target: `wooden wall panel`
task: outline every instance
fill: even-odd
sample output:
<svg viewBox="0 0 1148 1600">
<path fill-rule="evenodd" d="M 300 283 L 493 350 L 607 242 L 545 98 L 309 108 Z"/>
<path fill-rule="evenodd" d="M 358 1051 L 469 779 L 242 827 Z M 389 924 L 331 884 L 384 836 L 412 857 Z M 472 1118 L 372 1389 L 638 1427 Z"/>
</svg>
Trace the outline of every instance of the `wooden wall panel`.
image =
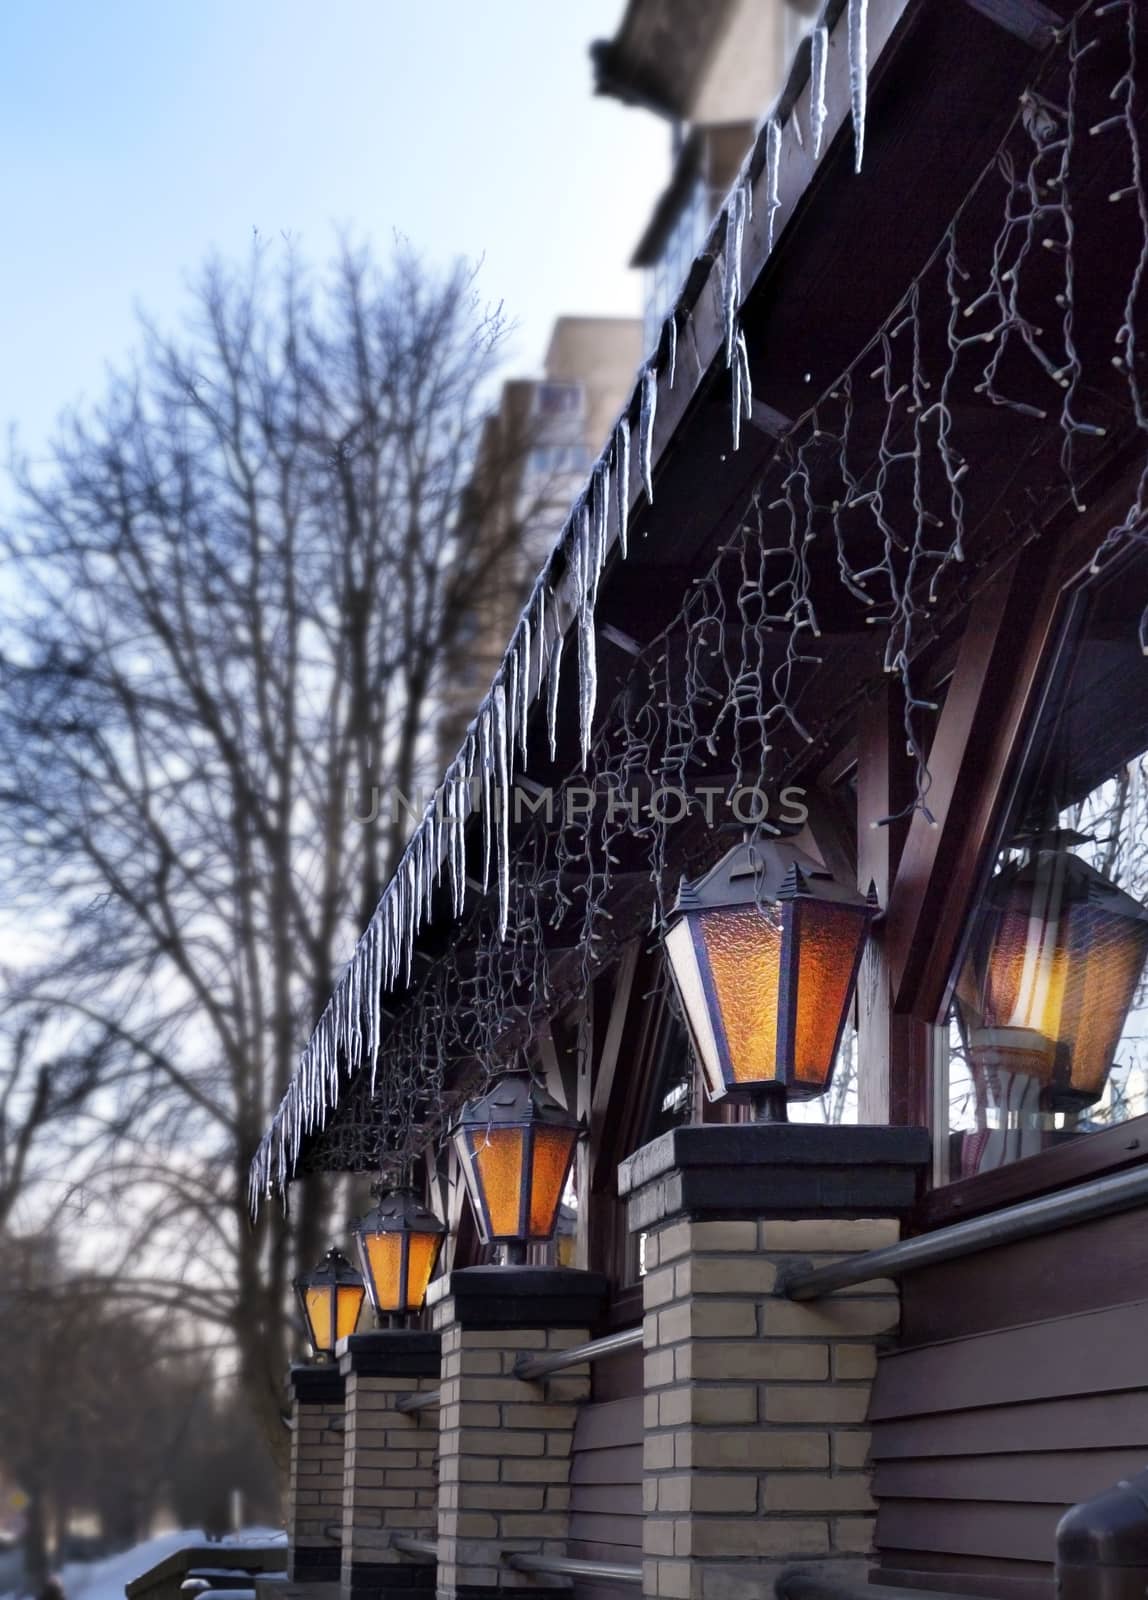
<svg viewBox="0 0 1148 1600">
<path fill-rule="evenodd" d="M 871 1405 L 880 1581 L 927 1590 L 954 1591 L 1001 1600 L 1053 1600 L 1054 1529 L 1065 1510 L 1142 1468 L 1148 1459 L 1148 1298 L 1148 1274 L 1141 1270 L 1147 1213 L 1142 1210 L 916 1273 L 904 1284 L 903 1321 L 898 1346 L 882 1354 Z"/>
<path fill-rule="evenodd" d="M 631 1565 L 642 1563 L 643 1354 L 639 1348 L 593 1364 L 591 1400 L 579 1412 L 574 1435 L 571 1468 L 571 1519 L 569 1553 L 574 1557 Z M 579 1582 L 573 1587 L 577 1600 L 619 1600 L 633 1593 L 632 1587 Z"/>
</svg>

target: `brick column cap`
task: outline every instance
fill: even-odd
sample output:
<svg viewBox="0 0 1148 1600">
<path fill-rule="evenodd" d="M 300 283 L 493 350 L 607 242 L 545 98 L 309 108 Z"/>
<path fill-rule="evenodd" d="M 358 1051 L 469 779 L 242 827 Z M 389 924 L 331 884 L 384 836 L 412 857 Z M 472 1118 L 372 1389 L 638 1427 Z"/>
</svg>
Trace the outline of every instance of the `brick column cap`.
<svg viewBox="0 0 1148 1600">
<path fill-rule="evenodd" d="M 353 1334 L 341 1343 L 339 1365 L 343 1377 L 353 1374 L 367 1376 L 438 1377 L 440 1369 L 441 1341 L 438 1332 L 416 1329 L 384 1329 L 371 1332 Z"/>
<path fill-rule="evenodd" d="M 493 1330 L 531 1328 L 591 1328 L 597 1324 L 604 1309 L 609 1286 L 605 1275 L 569 1268 L 518 1266 L 481 1266 L 457 1270 L 435 1285 L 435 1300 L 453 1298 L 456 1321 L 464 1328 Z"/>
<path fill-rule="evenodd" d="M 622 1162 L 618 1171 L 618 1192 L 628 1198 L 628 1227 L 634 1232 L 674 1219 L 841 1218 L 904 1217 L 918 1200 L 921 1179 L 931 1159 L 930 1135 L 925 1128 L 774 1123 L 683 1126 L 672 1129 Z"/>
<path fill-rule="evenodd" d="M 335 1363 L 328 1362 L 320 1365 L 294 1364 L 289 1369 L 288 1382 L 292 1392 L 300 1404 L 322 1405 L 342 1403 L 345 1397 L 345 1384 L 343 1374 Z"/>
</svg>

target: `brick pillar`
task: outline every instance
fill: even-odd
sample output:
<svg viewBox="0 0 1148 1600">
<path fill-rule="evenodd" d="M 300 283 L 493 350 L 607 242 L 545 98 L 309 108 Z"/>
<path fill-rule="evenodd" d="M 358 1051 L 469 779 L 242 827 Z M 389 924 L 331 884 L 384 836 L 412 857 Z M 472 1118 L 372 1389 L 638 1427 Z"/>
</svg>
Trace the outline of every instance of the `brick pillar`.
<svg viewBox="0 0 1148 1600">
<path fill-rule="evenodd" d="M 341 1587 L 343 1600 L 396 1600 L 413 1592 L 434 1593 L 435 1564 L 415 1561 L 392 1547 L 396 1533 L 433 1540 L 435 1533 L 437 1423 L 434 1410 L 406 1414 L 396 1408 L 401 1397 L 438 1388 L 440 1371 L 439 1340 L 436 1334 L 408 1329 L 352 1335 L 341 1349 L 340 1368 L 346 1382 L 346 1423 L 342 1487 L 342 1554 Z"/>
<path fill-rule="evenodd" d="M 287 1527 L 288 1537 L 288 1577 L 295 1582 L 337 1582 L 340 1575 L 343 1472 L 344 1379 L 335 1365 L 313 1366 L 297 1365 L 290 1368 L 289 1381 L 293 1396 L 293 1430 L 291 1439 Z"/>
<path fill-rule="evenodd" d="M 589 1395 L 589 1367 L 582 1364 L 541 1382 L 526 1382 L 513 1377 L 517 1354 L 567 1349 L 589 1338 L 601 1312 L 608 1284 L 600 1275 L 565 1269 L 529 1267 L 483 1267 L 456 1271 L 438 1285 L 433 1320 L 442 1337 L 443 1365 L 440 1460 L 438 1593 L 442 1600 L 491 1595 L 501 1589 L 528 1591 L 554 1587 L 552 1581 L 507 1569 L 502 1556 L 516 1552 L 565 1554 L 568 1529 L 570 1452 L 578 1404 Z"/>
<path fill-rule="evenodd" d="M 779 1291 L 785 1272 L 799 1262 L 833 1259 L 895 1242 L 929 1153 L 924 1130 L 742 1124 L 676 1129 L 623 1164 L 618 1187 L 629 1196 L 629 1225 L 645 1235 L 644 1594 L 662 1600 L 756 1600 L 773 1593 L 776 1576 L 789 1565 L 819 1563 L 841 1577 L 865 1578 L 873 1526 L 866 1421 L 877 1343 L 895 1333 L 900 1313 L 896 1284 L 881 1281 L 817 1303 L 792 1303 Z"/>
</svg>

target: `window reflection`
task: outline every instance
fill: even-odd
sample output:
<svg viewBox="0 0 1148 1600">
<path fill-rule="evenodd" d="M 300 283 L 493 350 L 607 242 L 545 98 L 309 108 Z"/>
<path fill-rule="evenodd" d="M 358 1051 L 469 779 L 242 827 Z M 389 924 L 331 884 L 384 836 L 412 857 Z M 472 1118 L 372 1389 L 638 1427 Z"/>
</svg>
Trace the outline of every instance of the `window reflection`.
<svg viewBox="0 0 1148 1600">
<path fill-rule="evenodd" d="M 1138 623 L 1146 572 L 1125 570 L 1077 601 L 992 874 L 970 928 L 947 1028 L 949 1131 L 945 1177 L 967 1177 L 1039 1152 L 1148 1112 L 1148 813 L 1148 664 L 1138 642 Z"/>
</svg>

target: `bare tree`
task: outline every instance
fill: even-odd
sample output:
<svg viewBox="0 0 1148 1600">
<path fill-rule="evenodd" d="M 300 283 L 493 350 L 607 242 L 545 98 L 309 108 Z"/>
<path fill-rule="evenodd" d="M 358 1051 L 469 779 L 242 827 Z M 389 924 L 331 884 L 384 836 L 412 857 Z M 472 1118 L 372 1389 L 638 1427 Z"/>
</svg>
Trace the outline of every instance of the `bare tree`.
<svg viewBox="0 0 1148 1600">
<path fill-rule="evenodd" d="M 399 854 L 409 822 L 401 807 L 371 806 L 372 792 L 412 794 L 434 752 L 435 710 L 473 606 L 520 529 L 503 518 L 498 540 L 475 534 L 488 521 L 468 482 L 505 330 L 501 315 L 483 310 L 467 266 L 433 276 L 403 247 L 383 271 L 349 249 L 317 289 L 287 252 L 257 247 L 245 271 L 211 265 L 198 286 L 195 317 L 181 340 L 147 327 L 137 370 L 114 381 L 96 414 L 71 421 L 46 470 L 17 469 L 23 508 L 0 546 L 6 561 L 0 725 L 0 847 L 13 864 L 10 904 L 51 954 L 9 975 L 10 1060 L 68 1116 L 68 1178 L 85 1198 L 110 1292 L 196 1313 L 235 1336 L 245 1391 L 277 1447 L 290 1275 L 336 1230 L 320 1190 L 306 1185 L 291 1218 L 269 1207 L 256 1233 L 247 1226 L 244 1184 L 255 1147 L 343 959 Z M 25 1116 L 0 1178 L 23 1182 L 33 1140 L 59 1123 L 34 1109 L 36 1089 L 12 1091 Z M 516 454 L 483 471 L 484 493 L 504 501 L 519 465 Z M 70 1098 L 50 1059 L 89 1063 Z M 26 1029 L 52 1018 L 38 1058 Z"/>
</svg>

